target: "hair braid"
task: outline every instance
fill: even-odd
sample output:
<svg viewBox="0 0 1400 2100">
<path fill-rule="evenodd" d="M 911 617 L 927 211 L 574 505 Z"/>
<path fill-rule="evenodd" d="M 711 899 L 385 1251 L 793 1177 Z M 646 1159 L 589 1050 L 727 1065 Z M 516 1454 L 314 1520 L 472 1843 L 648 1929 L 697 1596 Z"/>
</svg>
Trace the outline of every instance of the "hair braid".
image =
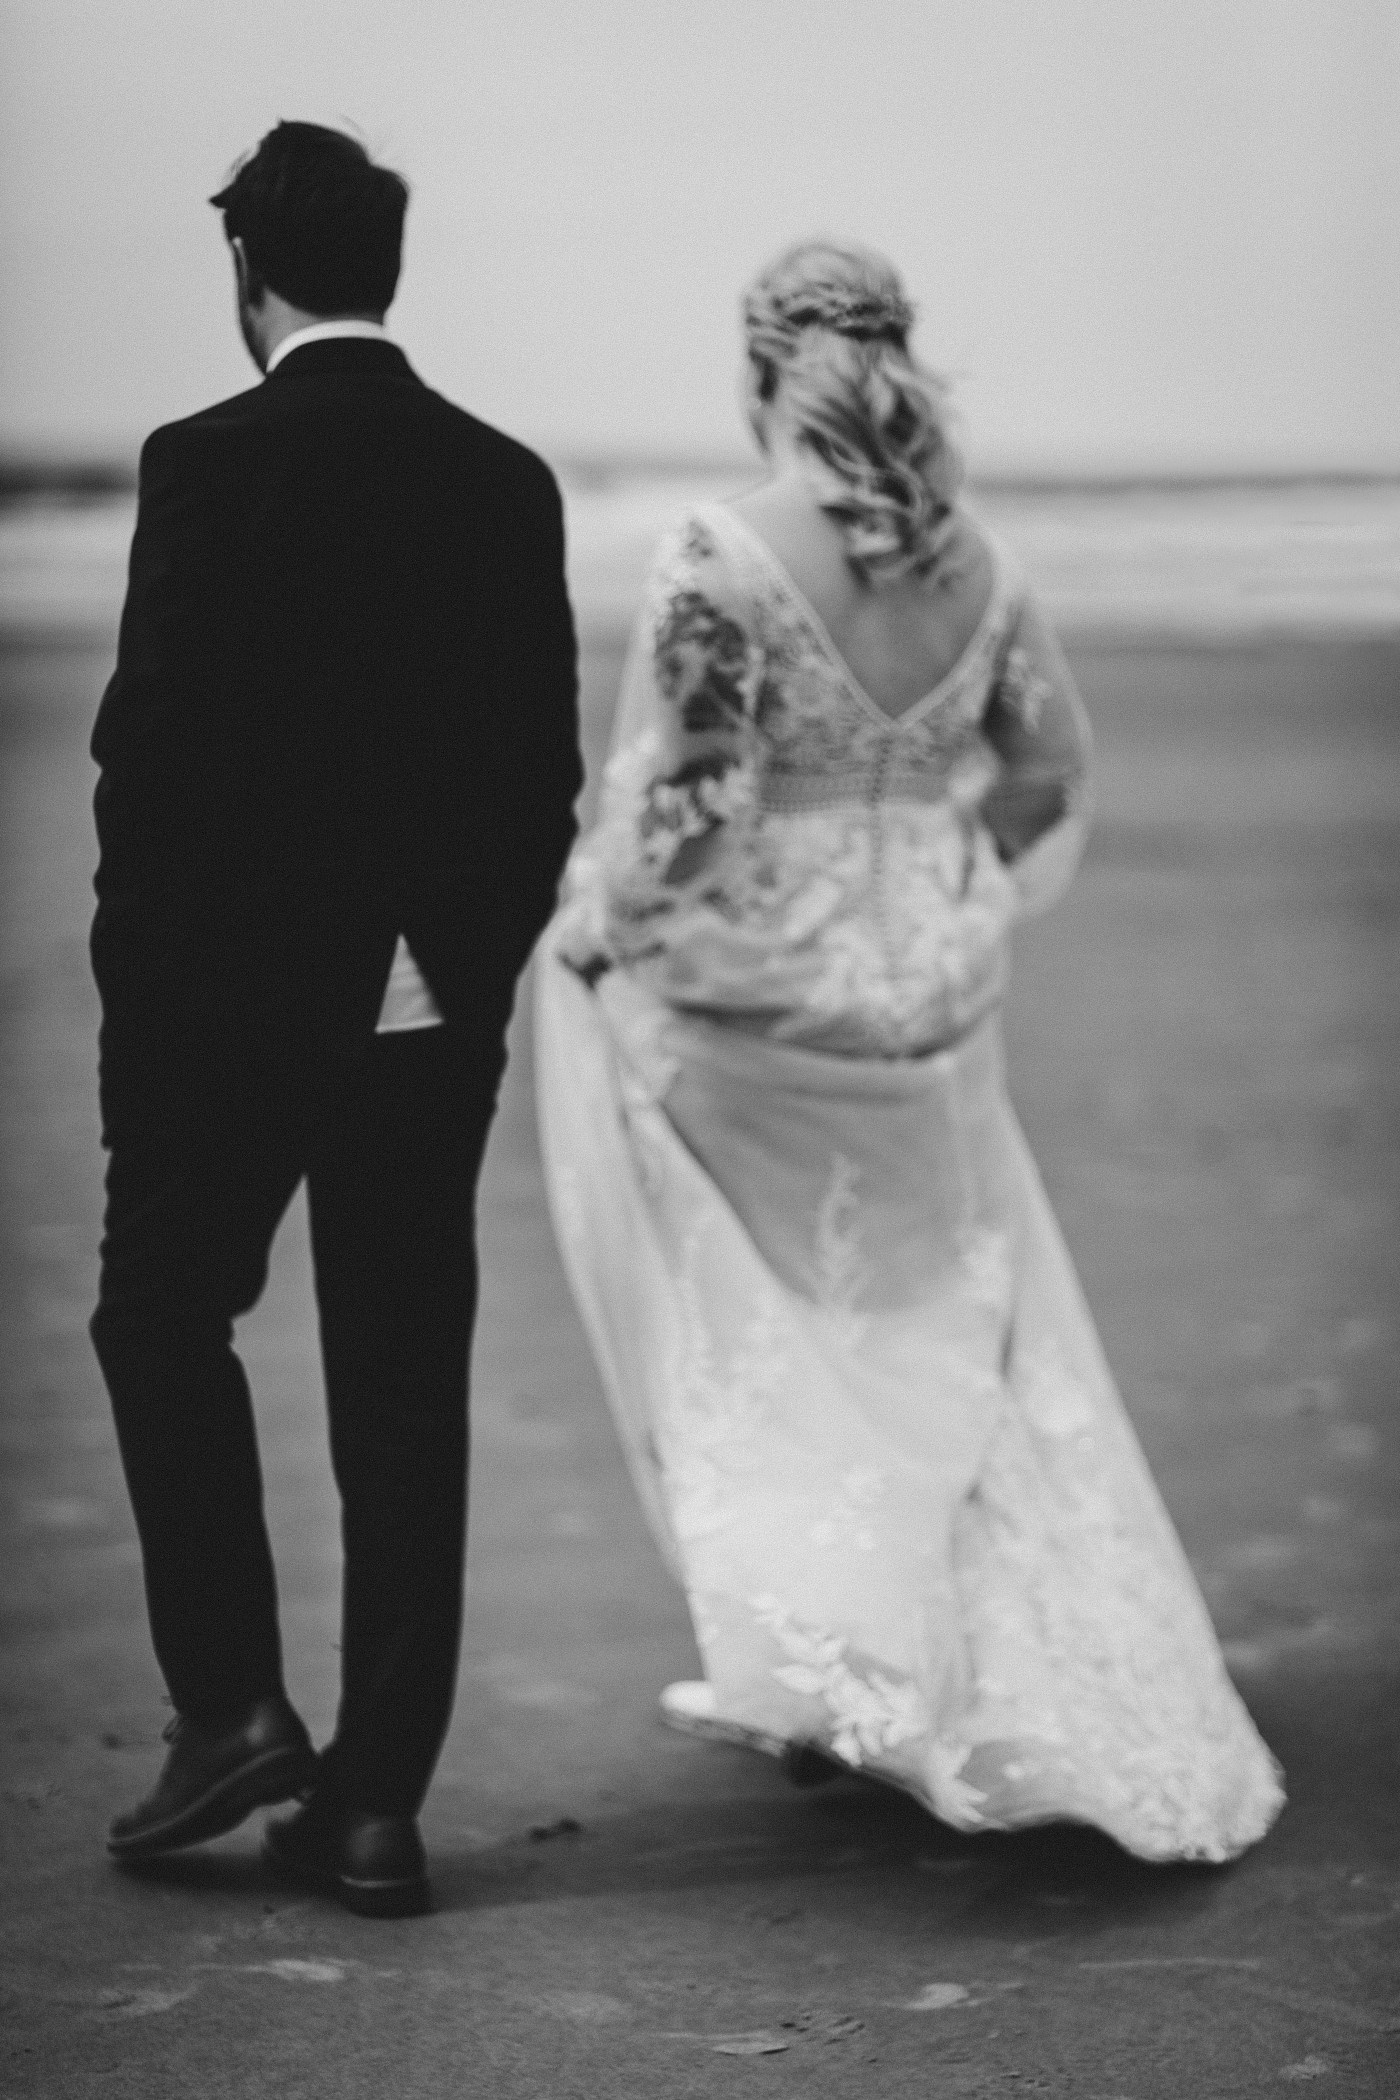
<svg viewBox="0 0 1400 2100">
<path fill-rule="evenodd" d="M 786 251 L 758 277 L 745 295 L 743 313 L 748 352 L 759 372 L 760 392 L 771 400 L 780 386 L 821 507 L 839 523 L 853 567 L 871 582 L 936 571 L 951 539 L 953 500 L 962 475 L 962 463 L 948 433 L 947 388 L 910 356 L 907 339 L 915 314 L 891 265 L 870 251 L 813 240 Z"/>
</svg>

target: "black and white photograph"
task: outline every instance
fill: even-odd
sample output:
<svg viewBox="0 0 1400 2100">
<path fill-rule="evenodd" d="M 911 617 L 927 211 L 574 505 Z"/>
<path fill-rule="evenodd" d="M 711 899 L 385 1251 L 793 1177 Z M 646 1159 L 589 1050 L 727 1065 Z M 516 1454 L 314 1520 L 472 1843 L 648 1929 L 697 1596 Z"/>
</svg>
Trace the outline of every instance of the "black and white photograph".
<svg viewBox="0 0 1400 2100">
<path fill-rule="evenodd" d="M 1395 2100 L 1400 2068 L 1400 8 L 1391 0 L 243 0 L 0 0 L 0 1393 L 3 2090 L 21 2100 L 750 2100 L 1218 2100 L 1292 2090 Z"/>
</svg>

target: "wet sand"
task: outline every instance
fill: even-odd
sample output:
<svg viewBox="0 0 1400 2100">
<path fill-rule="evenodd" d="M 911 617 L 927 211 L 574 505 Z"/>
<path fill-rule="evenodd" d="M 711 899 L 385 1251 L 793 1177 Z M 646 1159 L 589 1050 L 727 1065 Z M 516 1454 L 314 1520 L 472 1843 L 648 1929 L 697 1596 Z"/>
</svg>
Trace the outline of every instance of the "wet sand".
<svg viewBox="0 0 1400 2100">
<path fill-rule="evenodd" d="M 86 731 L 111 655 L 106 631 L 35 638 L 0 648 L 0 1071 L 0 1425 L 5 1459 L 5 2090 L 46 2095 L 555 2096 L 1060 2094 L 1079 2100 L 1180 2100 L 1321 2080 L 1322 2090 L 1387 2096 L 1400 2085 L 1396 2004 L 1397 1373 L 1400 646 L 1367 639 L 1158 646 L 1083 637 L 1075 654 L 1100 741 L 1100 817 L 1083 876 L 1055 915 L 1021 933 L 1008 1023 L 1013 1089 L 1143 1441 L 1206 1591 L 1242 1692 L 1287 1770 L 1291 1804 L 1272 1837 L 1233 1869 L 1148 1869 L 1076 1829 L 968 1841 L 858 1779 L 799 1794 L 764 1759 L 675 1738 L 656 1722 L 656 1690 L 696 1667 L 685 1611 L 642 1527 L 552 1245 L 540 1185 L 523 1017 L 482 1187 L 484 1294 L 476 1357 L 467 1633 L 458 1714 L 425 1819 L 442 1906 L 431 1920 L 373 1926 L 265 1881 L 253 1826 L 138 1879 L 108 1866 L 104 1824 L 154 1776 L 164 1711 L 144 1629 L 139 1564 L 99 1376 L 87 1339 L 100 1205 L 86 937 L 92 852 Z M 333 1718 L 339 1577 L 301 1207 L 283 1228 L 268 1296 L 242 1328 L 259 1407 L 293 1694 L 320 1736 Z M 585 661 L 590 753 L 596 760 L 621 657 L 616 630 L 597 621 Z"/>
</svg>

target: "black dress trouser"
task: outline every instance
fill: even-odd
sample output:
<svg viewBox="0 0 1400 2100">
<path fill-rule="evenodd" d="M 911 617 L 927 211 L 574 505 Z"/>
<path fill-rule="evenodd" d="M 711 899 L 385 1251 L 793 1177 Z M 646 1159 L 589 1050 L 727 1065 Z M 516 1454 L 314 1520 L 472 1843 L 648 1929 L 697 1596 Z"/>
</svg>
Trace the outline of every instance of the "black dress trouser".
<svg viewBox="0 0 1400 2100">
<path fill-rule="evenodd" d="M 442 1026 L 343 1044 L 304 1064 L 250 1057 L 197 1113 L 122 1118 L 112 1134 L 99 1300 L 91 1331 L 109 1389 L 141 1544 L 154 1646 L 177 1711 L 216 1727 L 283 1686 L 276 1592 L 247 1378 L 232 1343 L 233 1323 L 262 1293 L 272 1237 L 301 1179 L 306 1178 L 334 1474 L 343 1506 L 342 1704 L 323 1779 L 347 1805 L 383 1814 L 417 1813 L 449 1721 L 459 1648 L 466 1505 L 468 1356 L 476 1295 L 473 1197 L 501 1068 Z"/>
</svg>

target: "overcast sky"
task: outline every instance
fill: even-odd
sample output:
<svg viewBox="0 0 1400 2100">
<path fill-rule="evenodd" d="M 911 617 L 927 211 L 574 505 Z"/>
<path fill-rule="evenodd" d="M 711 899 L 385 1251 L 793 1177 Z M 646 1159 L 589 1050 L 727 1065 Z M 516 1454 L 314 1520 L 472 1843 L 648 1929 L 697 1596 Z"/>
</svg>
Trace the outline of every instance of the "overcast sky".
<svg viewBox="0 0 1400 2100">
<path fill-rule="evenodd" d="M 921 309 L 919 347 L 957 380 L 973 461 L 985 468 L 1077 471 L 1400 467 L 1400 0 L 217 0 L 0 0 L 0 446 L 128 449 L 148 427 L 248 384 L 218 220 L 203 201 L 235 155 L 281 115 L 349 121 L 414 183 L 405 278 L 391 323 L 423 375 L 452 396 L 560 456 L 614 451 L 731 454 L 744 449 L 735 391 L 737 292 L 772 250 L 813 230 L 855 235 L 892 253 Z"/>
</svg>

